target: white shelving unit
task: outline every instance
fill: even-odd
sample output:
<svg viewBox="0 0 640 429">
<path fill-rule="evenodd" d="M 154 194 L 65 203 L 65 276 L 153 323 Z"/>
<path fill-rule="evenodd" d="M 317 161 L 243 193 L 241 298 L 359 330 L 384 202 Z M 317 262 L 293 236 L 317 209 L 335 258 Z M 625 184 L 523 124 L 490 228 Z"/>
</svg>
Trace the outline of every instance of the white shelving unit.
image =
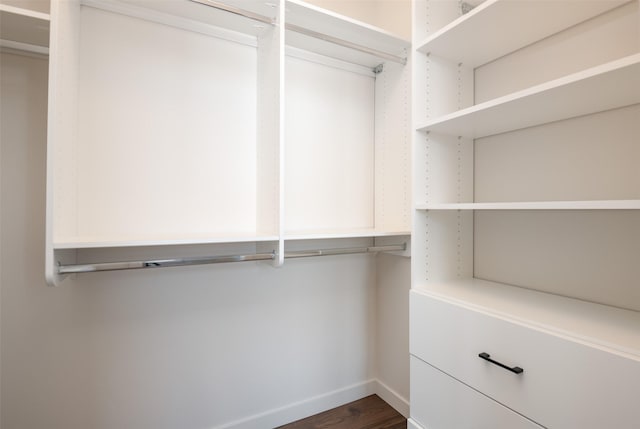
<svg viewBox="0 0 640 429">
<path fill-rule="evenodd" d="M 640 53 L 577 73 L 458 111 L 426 122 L 418 127 L 418 131 L 455 135 L 471 138 L 479 138 L 548 123 L 632 105 L 640 102 Z"/>
<path fill-rule="evenodd" d="M 0 47 L 30 52 L 44 55 L 48 54 L 49 38 L 49 29 L 50 17 L 48 13 L 33 10 L 0 3 Z"/>
<path fill-rule="evenodd" d="M 299 1 L 286 1 L 285 6 L 285 116 L 284 239 L 296 239 L 370 237 L 409 234 L 410 195 L 406 187 L 410 155 L 410 136 L 407 122 L 410 115 L 410 67 L 406 66 L 409 43 L 385 31 Z"/>
<path fill-rule="evenodd" d="M 276 266 L 282 264 L 285 241 L 409 235 L 411 195 L 408 188 L 410 156 L 410 67 L 406 65 L 410 43 L 382 30 L 299 1 L 266 2 L 231 0 L 222 3 L 199 0 L 144 1 L 79 0 L 54 3 L 52 11 L 47 224 L 47 273 L 50 284 L 60 283 L 56 265 L 84 262 L 90 249 L 247 243 L 277 252 Z"/>
<path fill-rule="evenodd" d="M 415 1 L 414 6 L 414 41 L 413 74 L 414 100 L 414 213 L 412 243 L 412 279 L 411 352 L 418 368 L 427 363 L 450 375 L 451 390 L 467 390 L 455 378 L 527 418 L 527 422 L 547 427 L 597 427 L 599 418 L 617 427 L 633 427 L 639 414 L 628 400 L 640 378 L 640 291 L 637 286 L 637 241 L 640 224 L 640 174 L 624 167 L 629 159 L 640 159 L 638 143 L 640 100 L 639 6 L 637 1 L 552 2 L 488 0 L 464 14 L 458 2 Z M 593 350 L 604 353 L 588 365 L 620 359 L 630 375 L 610 374 L 611 383 L 619 385 L 619 391 L 598 405 L 602 417 L 581 421 L 589 413 L 547 412 L 543 397 L 556 389 L 543 381 L 549 372 L 543 356 L 527 357 L 522 353 L 530 347 L 514 336 L 507 345 L 496 339 L 512 329 L 526 337 L 537 338 L 550 355 L 557 351 L 558 368 L 571 368 L 568 353 L 559 352 L 578 343 L 585 351 L 574 364 L 579 373 Z M 453 424 L 456 418 L 432 403 L 438 396 L 412 374 L 412 424 L 417 428 Z M 553 394 L 570 408 L 590 409 L 593 397 L 578 393 L 606 379 L 597 366 Z M 458 369 L 443 362 L 465 362 L 467 356 L 448 356 L 444 350 L 465 349 L 456 338 L 475 334 L 476 326 L 465 326 L 467 320 L 487 321 L 497 331 L 485 333 L 494 350 L 479 350 Z M 525 367 L 525 377 L 514 378 L 476 357 L 484 351 Z M 461 320 L 445 334 L 436 332 L 444 319 L 433 319 L 440 315 Z M 480 401 L 474 409 L 478 422 L 497 411 Z M 529 398 L 521 402 L 513 384 Z M 484 382 L 492 378 L 496 388 Z"/>
<path fill-rule="evenodd" d="M 125 2 L 89 0 L 52 3 L 52 12 L 49 132 L 48 141 L 47 273 L 50 283 L 58 282 L 55 265 L 83 259 L 76 249 L 271 241 L 278 243 L 279 189 L 277 171 L 281 152 L 277 116 L 280 90 L 278 62 L 268 53 L 279 53 L 279 29 L 274 25 L 190 1 L 166 2 Z M 262 10 L 257 2 L 241 2 L 248 14 L 270 12 L 264 21 L 276 20 L 276 9 Z"/>
</svg>

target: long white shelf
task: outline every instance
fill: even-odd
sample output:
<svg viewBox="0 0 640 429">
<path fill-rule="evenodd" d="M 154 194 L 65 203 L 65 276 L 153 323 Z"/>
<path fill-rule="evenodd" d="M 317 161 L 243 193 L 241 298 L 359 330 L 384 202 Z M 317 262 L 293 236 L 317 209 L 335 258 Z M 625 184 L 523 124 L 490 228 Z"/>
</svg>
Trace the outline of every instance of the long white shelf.
<svg viewBox="0 0 640 429">
<path fill-rule="evenodd" d="M 355 229 L 351 230 L 345 230 L 341 231 L 331 230 L 292 231 L 285 233 L 284 240 L 299 240 L 349 238 L 383 237 L 394 236 L 407 236 L 411 235 L 411 231 L 381 231 L 373 229 Z"/>
<path fill-rule="evenodd" d="M 426 122 L 419 126 L 416 130 L 473 138 L 478 138 L 613 109 L 640 103 L 640 54 L 635 54 L 630 56 L 579 72 L 461 110 Z"/>
<path fill-rule="evenodd" d="M 24 50 L 37 53 L 44 54 L 48 54 L 49 38 L 50 14 L 30 10 L 3 4 L 0 4 L 0 32 L 1 46 L 16 49 Z"/>
<path fill-rule="evenodd" d="M 640 209 L 640 200 L 588 200 L 586 201 L 550 201 L 528 202 L 502 202 L 480 203 L 444 203 L 422 204 L 416 204 L 415 208 L 418 210 L 636 210 Z"/>
<path fill-rule="evenodd" d="M 198 235 L 194 235 L 172 236 L 163 236 L 140 238 L 134 239 L 128 238 L 118 238 L 102 239 L 95 237 L 75 237 L 63 240 L 54 241 L 53 246 L 54 250 L 71 249 L 106 248 L 134 247 L 157 246 L 175 245 L 240 243 L 274 241 L 279 241 L 278 235 L 262 235 L 240 234 L 219 236 L 202 234 Z"/>
<path fill-rule="evenodd" d="M 268 2 L 253 0 L 182 0 L 178 1 L 120 0 L 80 0 L 82 5 L 158 23 L 231 40 L 242 43 L 255 44 L 255 38 L 264 32 L 266 28 L 271 27 L 276 15 L 277 8 L 268 6 Z M 229 8 L 232 12 L 214 7 L 218 5 Z"/>
<path fill-rule="evenodd" d="M 434 54 L 463 64 L 468 67 L 475 68 L 507 54 L 628 2 L 629 0 L 556 1 L 546 1 L 524 0 L 520 1 L 502 0 L 488 0 L 428 37 L 416 47 L 416 51 Z"/>
<path fill-rule="evenodd" d="M 258 235 L 240 233 L 225 235 L 203 234 L 173 235 L 135 238 L 127 237 L 112 237 L 108 238 L 96 237 L 71 237 L 55 241 L 53 245 L 55 250 L 70 249 L 111 248 L 180 245 L 239 243 L 275 241 L 279 240 L 278 235 Z M 350 230 L 316 230 L 289 232 L 285 234 L 284 240 L 305 240 L 379 237 L 406 236 L 412 235 L 410 231 L 383 231 L 372 229 L 354 229 Z"/>
<path fill-rule="evenodd" d="M 450 302 L 540 329 L 558 335 L 620 353 L 640 360 L 640 312 L 603 305 L 499 283 L 472 278 L 449 282 L 422 284 L 414 286 L 413 293 L 423 293 Z"/>
<path fill-rule="evenodd" d="M 287 31 L 285 37 L 285 41 L 287 45 L 311 51 L 319 54 L 372 68 L 388 60 L 401 62 L 407 58 L 410 41 L 401 38 L 387 31 L 318 7 L 299 0 L 286 0 L 285 5 L 285 18 Z M 295 31 L 296 28 L 304 30 L 311 34 L 315 33 L 319 37 L 315 37 Z M 345 42 L 340 44 L 336 41 Z"/>
</svg>

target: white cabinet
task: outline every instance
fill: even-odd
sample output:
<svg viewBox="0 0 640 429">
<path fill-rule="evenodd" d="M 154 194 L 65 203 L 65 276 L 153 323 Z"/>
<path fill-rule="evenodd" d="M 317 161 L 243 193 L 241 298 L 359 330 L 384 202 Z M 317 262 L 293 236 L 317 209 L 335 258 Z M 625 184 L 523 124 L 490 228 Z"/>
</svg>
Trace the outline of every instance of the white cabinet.
<svg viewBox="0 0 640 429">
<path fill-rule="evenodd" d="M 497 0 L 472 3 L 414 0 L 413 114 L 414 132 L 414 202 L 412 264 L 411 354 L 474 390 L 545 427 L 634 427 L 640 416 L 633 403 L 640 374 L 640 246 L 640 144 L 640 8 L 637 1 L 519 1 Z M 441 416 L 412 401 L 412 416 L 421 416 L 420 425 L 438 427 Z M 518 376 L 477 356 L 484 352 L 509 367 L 521 366 L 525 371 Z M 412 391 L 431 389 L 412 373 Z M 491 424 L 489 413 L 478 424 Z M 449 427 L 466 427 L 451 420 Z"/>
<path fill-rule="evenodd" d="M 409 43 L 384 31 L 298 1 L 265 2 L 230 0 L 221 4 L 204 0 L 136 1 L 78 0 L 53 3 L 52 17 L 48 170 L 47 271 L 51 284 L 59 281 L 56 264 L 83 261 L 82 249 L 246 243 L 276 252 L 276 265 L 283 262 L 285 240 L 408 235 L 410 228 L 409 166 L 410 162 L 410 90 Z"/>
<path fill-rule="evenodd" d="M 412 328 L 410 341 L 412 355 L 428 363 L 474 389 L 545 427 L 565 427 L 596 428 L 600 427 L 633 428 L 637 421 L 638 413 L 636 399 L 640 394 L 640 360 L 632 352 L 640 336 L 628 331 L 640 325 L 640 318 L 637 312 L 619 310 L 613 311 L 609 307 L 567 299 L 566 307 L 574 306 L 574 314 L 567 311 L 561 316 L 565 320 L 552 320 L 553 314 L 547 317 L 537 307 L 542 307 L 549 298 L 544 294 L 533 291 L 524 291 L 529 295 L 522 305 L 531 307 L 529 313 L 504 306 L 502 315 L 497 314 L 498 304 L 494 305 L 492 314 L 478 308 L 487 301 L 477 303 L 474 309 L 471 299 L 464 303 L 456 296 L 439 297 L 437 293 L 427 294 L 415 291 L 411 295 Z M 484 353 L 488 358 L 507 366 L 507 369 L 479 357 Z M 600 325 L 599 337 L 595 337 L 595 329 L 586 328 L 590 325 Z M 502 291 L 494 290 L 496 301 Z M 482 281 L 477 281 L 476 288 L 483 288 Z M 572 335 L 561 335 L 561 329 Z M 571 333 L 571 323 L 577 325 Z M 580 330 L 580 322 L 586 327 Z"/>
</svg>

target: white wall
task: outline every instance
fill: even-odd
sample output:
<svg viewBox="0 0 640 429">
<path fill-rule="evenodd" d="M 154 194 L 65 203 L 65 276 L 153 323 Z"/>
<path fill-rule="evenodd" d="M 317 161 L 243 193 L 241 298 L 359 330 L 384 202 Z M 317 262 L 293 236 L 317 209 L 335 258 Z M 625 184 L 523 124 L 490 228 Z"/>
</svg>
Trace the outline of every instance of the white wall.
<svg viewBox="0 0 640 429">
<path fill-rule="evenodd" d="M 0 278 L 1 425 L 2 429 L 148 428 L 214 428 L 236 422 L 238 427 L 270 427 L 377 391 L 371 380 L 378 376 L 389 388 L 408 398 L 408 385 L 408 353 L 405 295 L 409 288 L 408 261 L 394 256 L 383 257 L 377 270 L 375 257 L 354 255 L 290 261 L 281 270 L 259 263 L 83 275 L 55 289 L 44 286 L 44 212 L 47 61 L 5 53 L 1 54 L 1 159 Z M 376 289 L 376 275 L 383 279 Z"/>
</svg>

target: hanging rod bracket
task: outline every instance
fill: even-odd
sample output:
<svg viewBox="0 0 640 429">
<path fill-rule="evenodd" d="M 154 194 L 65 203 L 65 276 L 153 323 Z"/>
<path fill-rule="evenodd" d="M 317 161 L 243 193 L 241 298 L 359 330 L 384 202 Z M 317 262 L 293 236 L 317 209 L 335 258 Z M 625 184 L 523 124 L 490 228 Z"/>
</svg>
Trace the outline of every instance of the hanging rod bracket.
<svg viewBox="0 0 640 429">
<path fill-rule="evenodd" d="M 459 5 L 462 16 L 463 15 L 467 14 L 475 8 L 475 6 L 471 4 L 464 1 L 459 1 Z"/>
</svg>

